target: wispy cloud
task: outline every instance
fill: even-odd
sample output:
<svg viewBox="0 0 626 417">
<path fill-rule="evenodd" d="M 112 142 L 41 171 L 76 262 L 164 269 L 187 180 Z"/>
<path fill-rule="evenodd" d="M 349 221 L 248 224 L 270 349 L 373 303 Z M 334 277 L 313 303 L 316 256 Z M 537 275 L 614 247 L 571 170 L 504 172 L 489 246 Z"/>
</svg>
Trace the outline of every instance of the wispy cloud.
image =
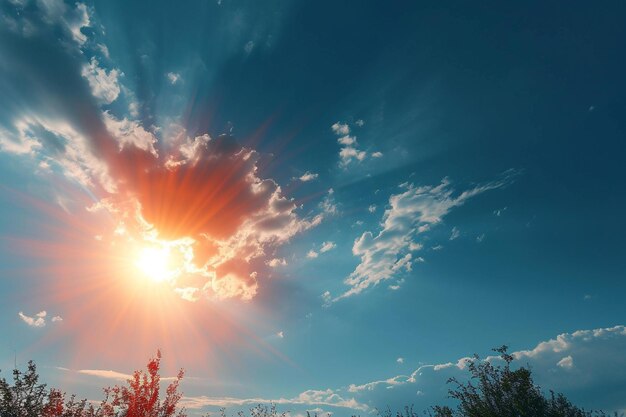
<svg viewBox="0 0 626 417">
<path fill-rule="evenodd" d="M 361 262 L 345 281 L 350 288 L 334 300 L 359 294 L 369 287 L 394 277 L 402 272 L 411 270 L 413 259 L 413 249 L 417 247 L 417 238 L 441 222 L 443 218 L 453 209 L 464 204 L 467 200 L 487 191 L 503 187 L 511 182 L 515 173 L 511 171 L 505 174 L 502 179 L 482 184 L 458 193 L 453 189 L 449 180 L 445 179 L 435 186 L 417 186 L 408 183 L 400 184 L 402 192 L 391 196 L 389 200 L 390 208 L 386 210 L 381 221 L 382 228 L 376 235 L 370 231 L 363 233 L 354 243 L 352 251 L 354 255 L 360 257 Z"/>
</svg>

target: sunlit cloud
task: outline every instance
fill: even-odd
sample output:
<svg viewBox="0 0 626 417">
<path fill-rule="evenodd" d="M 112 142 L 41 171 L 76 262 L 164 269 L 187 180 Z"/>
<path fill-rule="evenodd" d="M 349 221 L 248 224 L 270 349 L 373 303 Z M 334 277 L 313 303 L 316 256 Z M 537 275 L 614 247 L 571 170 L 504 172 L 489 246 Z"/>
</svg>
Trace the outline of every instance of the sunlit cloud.
<svg viewBox="0 0 626 417">
<path fill-rule="evenodd" d="M 26 315 L 20 311 L 18 314 L 21 319 L 29 326 L 34 327 L 44 327 L 46 324 L 46 320 L 47 312 L 44 310 L 31 317 Z"/>
</svg>

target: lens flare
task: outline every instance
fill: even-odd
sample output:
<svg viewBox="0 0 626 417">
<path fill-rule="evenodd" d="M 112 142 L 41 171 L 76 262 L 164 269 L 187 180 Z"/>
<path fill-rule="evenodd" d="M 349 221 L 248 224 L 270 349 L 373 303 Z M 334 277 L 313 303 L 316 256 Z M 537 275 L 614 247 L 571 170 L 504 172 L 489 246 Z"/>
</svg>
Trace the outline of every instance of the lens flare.
<svg viewBox="0 0 626 417">
<path fill-rule="evenodd" d="M 172 272 L 170 269 L 170 255 L 169 250 L 166 246 L 161 248 L 155 247 L 146 247 L 141 250 L 137 259 L 135 265 L 144 276 L 156 283 L 167 281 L 172 276 Z"/>
</svg>

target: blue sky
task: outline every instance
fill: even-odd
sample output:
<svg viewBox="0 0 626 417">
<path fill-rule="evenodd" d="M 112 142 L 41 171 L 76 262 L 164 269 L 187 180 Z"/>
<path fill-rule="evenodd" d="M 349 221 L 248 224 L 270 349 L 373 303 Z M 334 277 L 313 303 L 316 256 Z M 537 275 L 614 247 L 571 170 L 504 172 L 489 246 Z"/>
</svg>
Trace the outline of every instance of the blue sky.
<svg viewBox="0 0 626 417">
<path fill-rule="evenodd" d="M 258 402 L 275 401 L 295 414 L 321 409 L 341 416 L 412 404 L 419 410 L 445 401 L 447 377 L 464 374 L 462 358 L 507 343 L 521 360 L 532 365 L 540 386 L 561 391 L 585 408 L 626 409 L 624 270 L 625 194 L 623 168 L 626 101 L 624 3 L 531 3 L 301 2 L 192 1 L 188 2 L 5 0 L 0 1 L 0 260 L 1 322 L 0 370 L 35 359 L 48 383 L 89 398 L 100 398 L 101 387 L 119 382 L 161 348 L 167 373 L 185 367 L 184 400 L 192 414 L 224 406 L 237 410 Z"/>
</svg>

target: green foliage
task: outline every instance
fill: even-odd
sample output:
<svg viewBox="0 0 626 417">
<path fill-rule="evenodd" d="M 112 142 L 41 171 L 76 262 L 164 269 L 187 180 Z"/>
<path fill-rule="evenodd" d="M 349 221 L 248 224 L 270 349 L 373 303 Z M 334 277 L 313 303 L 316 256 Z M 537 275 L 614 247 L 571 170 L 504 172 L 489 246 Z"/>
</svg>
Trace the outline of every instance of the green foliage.
<svg viewBox="0 0 626 417">
<path fill-rule="evenodd" d="M 546 397 L 534 382 L 529 368 L 523 367 L 516 369 L 511 369 L 511 364 L 515 358 L 507 352 L 507 347 L 503 346 L 494 350 L 504 362 L 504 366 L 494 366 L 489 360 L 481 360 L 476 354 L 473 360 L 468 360 L 467 364 L 471 377 L 469 382 L 463 383 L 454 377 L 447 382 L 454 384 L 455 388 L 449 390 L 449 396 L 459 402 L 458 407 L 454 410 L 446 406 L 437 406 L 433 407 L 434 417 L 579 417 L 606 416 L 601 412 L 589 412 L 575 406 L 568 401 L 565 396 L 550 391 L 550 396 Z"/>
</svg>

